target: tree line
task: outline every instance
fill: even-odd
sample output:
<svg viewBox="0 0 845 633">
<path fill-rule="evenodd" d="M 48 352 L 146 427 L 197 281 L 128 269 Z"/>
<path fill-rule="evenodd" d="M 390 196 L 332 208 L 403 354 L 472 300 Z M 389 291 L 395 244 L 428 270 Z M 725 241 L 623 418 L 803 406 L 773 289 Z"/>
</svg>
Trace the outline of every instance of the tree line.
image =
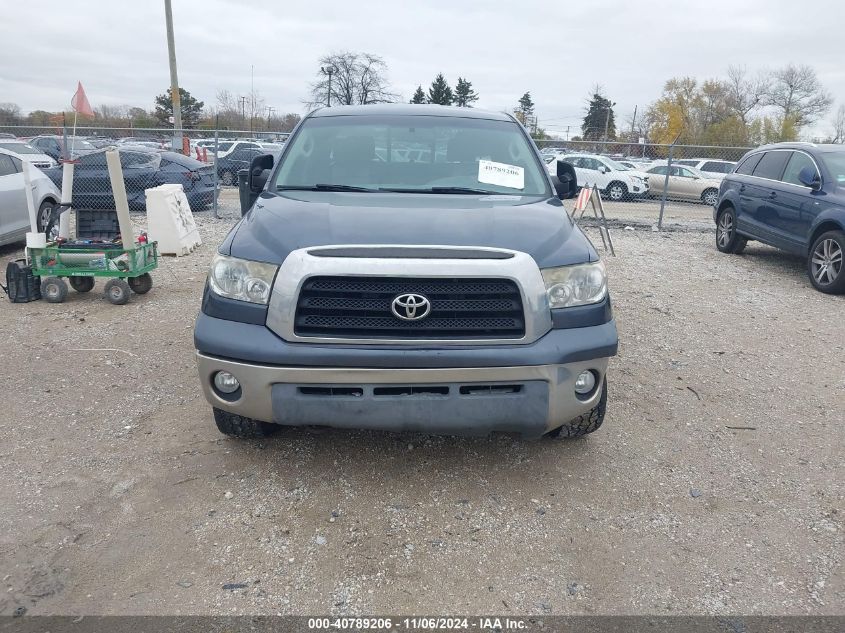
<svg viewBox="0 0 845 633">
<path fill-rule="evenodd" d="M 691 77 L 677 77 L 666 80 L 660 97 L 646 107 L 639 118 L 632 116 L 626 125 L 617 130 L 612 104 L 601 87 L 596 87 L 588 99 L 580 138 L 587 140 L 613 140 L 636 143 L 641 137 L 654 144 L 676 143 L 697 145 L 750 146 L 767 143 L 798 140 L 807 128 L 819 122 L 831 109 L 833 98 L 820 82 L 813 67 L 790 64 L 781 68 L 750 73 L 745 67 L 730 66 L 724 76 L 701 80 Z M 838 143 L 845 142 L 845 105 L 840 105 L 832 122 L 833 133 L 820 140 Z"/>
<path fill-rule="evenodd" d="M 811 66 L 790 64 L 779 69 L 750 73 L 743 67 L 731 66 L 723 77 L 708 78 L 678 77 L 667 80 L 659 97 L 622 124 L 617 119 L 614 103 L 599 84 L 592 88 L 587 98 L 580 133 L 571 140 L 636 142 L 644 138 L 648 143 L 661 144 L 676 142 L 684 144 L 745 146 L 798 139 L 803 131 L 820 120 L 830 110 L 833 100 Z M 361 105 L 397 102 L 402 98 L 392 90 L 383 58 L 370 53 L 340 51 L 320 57 L 305 105 L 309 108 L 336 105 Z M 277 113 L 255 89 L 241 95 L 224 89 L 217 92 L 215 104 L 208 106 L 181 87 L 182 120 L 184 128 L 290 131 L 300 119 L 299 113 Z M 172 108 L 169 89 L 154 98 L 152 110 L 139 107 L 104 105 L 95 108 L 95 120 L 80 122 L 83 126 L 120 127 L 171 127 Z M 471 81 L 460 75 L 452 86 L 443 73 L 438 73 L 425 91 L 420 83 L 409 102 L 472 107 L 480 98 Z M 14 103 L 0 103 L 0 125 L 56 125 L 56 113 L 37 110 L 24 115 Z M 549 138 L 535 117 L 535 105 L 529 91 L 524 93 L 510 112 L 537 138 Z M 833 133 L 825 141 L 845 142 L 845 105 L 840 105 L 832 122 Z"/>
</svg>

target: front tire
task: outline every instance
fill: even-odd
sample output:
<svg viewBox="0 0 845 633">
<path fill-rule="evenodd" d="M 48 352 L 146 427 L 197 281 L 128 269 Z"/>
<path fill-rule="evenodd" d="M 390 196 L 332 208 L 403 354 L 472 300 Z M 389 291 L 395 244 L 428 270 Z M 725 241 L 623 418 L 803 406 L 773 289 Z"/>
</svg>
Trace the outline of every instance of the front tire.
<svg viewBox="0 0 845 633">
<path fill-rule="evenodd" d="M 115 305 L 122 305 L 128 302 L 130 295 L 130 289 L 129 285 L 124 279 L 115 278 L 108 281 L 105 286 L 104 291 L 105 295 L 109 302 Z"/>
<path fill-rule="evenodd" d="M 153 285 L 152 278 L 149 273 L 144 273 L 144 274 L 134 277 L 128 279 L 128 283 L 131 290 L 137 294 L 141 295 L 145 294 L 151 290 Z"/>
<path fill-rule="evenodd" d="M 834 230 L 823 233 L 814 242 L 810 250 L 808 258 L 808 272 L 811 282 L 816 289 L 827 294 L 845 294 L 845 265 L 843 261 L 845 257 L 845 231 Z"/>
<path fill-rule="evenodd" d="M 733 206 L 727 206 L 718 216 L 717 220 L 716 241 L 717 250 L 724 253 L 740 254 L 744 249 L 747 244 L 747 239 L 738 234 L 736 228 L 736 214 Z"/>
<path fill-rule="evenodd" d="M 628 189 L 624 183 L 617 182 L 613 182 L 608 185 L 606 190 L 608 198 L 612 201 L 620 201 L 624 199 L 628 196 Z"/>
<path fill-rule="evenodd" d="M 719 198 L 719 194 L 717 189 L 713 188 L 709 188 L 704 191 L 701 196 L 702 202 L 708 206 L 715 207 L 718 202 Z"/>
<path fill-rule="evenodd" d="M 580 437 L 592 433 L 602 426 L 605 417 L 608 395 L 607 379 L 605 378 L 602 384 L 602 393 L 599 401 L 596 406 L 589 411 L 548 433 L 548 437 L 558 439 L 566 439 Z"/>
<path fill-rule="evenodd" d="M 256 420 L 228 412 L 217 408 L 213 408 L 214 417 L 217 428 L 222 433 L 231 437 L 242 439 L 252 439 L 265 437 L 273 433 L 278 429 L 277 425 L 272 424 Z"/>
<path fill-rule="evenodd" d="M 232 172 L 228 171 L 223 171 L 221 174 L 221 184 L 225 186 L 232 186 L 235 182 L 235 178 Z"/>
<path fill-rule="evenodd" d="M 51 303 L 60 303 L 66 300 L 68 292 L 68 287 L 65 281 L 58 277 L 50 276 L 42 280 L 41 285 L 41 294 L 44 299 Z"/>
<path fill-rule="evenodd" d="M 48 233 L 48 230 L 52 223 L 53 215 L 54 203 L 48 200 L 46 200 L 40 204 L 37 216 L 37 224 L 39 232 Z M 48 242 L 50 240 L 48 234 Z"/>
</svg>

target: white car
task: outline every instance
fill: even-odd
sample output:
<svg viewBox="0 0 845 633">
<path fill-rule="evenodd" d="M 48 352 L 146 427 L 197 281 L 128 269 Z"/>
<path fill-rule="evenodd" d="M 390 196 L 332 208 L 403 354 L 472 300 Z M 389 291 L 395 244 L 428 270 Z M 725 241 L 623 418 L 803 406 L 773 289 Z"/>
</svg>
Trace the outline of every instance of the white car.
<svg viewBox="0 0 845 633">
<path fill-rule="evenodd" d="M 24 141 L 9 139 L 0 139 L 0 148 L 13 154 L 21 160 L 28 162 L 34 166 L 40 168 L 51 168 L 57 165 L 56 161 L 48 155 Z"/>
<path fill-rule="evenodd" d="M 672 162 L 691 167 L 703 173 L 706 177 L 721 180 L 728 174 L 731 173 L 736 165 L 736 162 L 717 159 L 679 159 Z"/>
<path fill-rule="evenodd" d="M 24 240 L 26 234 L 30 229 L 30 225 L 22 160 L 15 153 L 0 148 L 0 245 L 8 244 Z M 39 231 L 47 230 L 53 206 L 58 205 L 61 197 L 59 191 L 50 179 L 38 169 L 30 169 L 33 201 L 37 212 L 37 222 Z"/>
<path fill-rule="evenodd" d="M 556 156 L 557 160 L 562 160 L 575 166 L 578 187 L 582 187 L 596 185 L 601 191 L 603 196 L 613 201 L 648 197 L 649 190 L 648 176 L 642 172 L 629 169 L 607 157 L 589 154 L 567 154 Z M 550 174 L 556 174 L 556 159 L 546 164 Z"/>
<path fill-rule="evenodd" d="M 227 156 L 236 150 L 241 149 L 262 149 L 258 142 L 250 141 L 220 141 L 218 144 L 217 158 L 222 158 Z M 213 150 L 213 145 L 209 149 Z"/>
</svg>

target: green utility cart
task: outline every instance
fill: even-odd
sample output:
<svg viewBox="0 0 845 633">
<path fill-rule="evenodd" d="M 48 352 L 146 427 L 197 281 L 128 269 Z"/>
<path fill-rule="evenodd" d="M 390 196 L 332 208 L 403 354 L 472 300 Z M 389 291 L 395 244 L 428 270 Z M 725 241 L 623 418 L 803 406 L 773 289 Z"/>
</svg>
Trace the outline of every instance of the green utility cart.
<svg viewBox="0 0 845 633">
<path fill-rule="evenodd" d="M 28 251 L 34 275 L 41 276 L 41 294 L 48 302 L 59 303 L 65 300 L 68 290 L 67 278 L 72 288 L 78 292 L 84 293 L 93 289 L 96 276 L 109 278 L 105 285 L 105 297 L 115 305 L 125 304 L 129 299 L 130 291 L 145 295 L 152 287 L 152 276 L 148 273 L 158 267 L 157 242 L 139 243 L 131 248 L 125 248 L 119 243 L 97 242 L 77 242 L 65 243 L 53 242 L 42 248 L 29 248 Z"/>
</svg>

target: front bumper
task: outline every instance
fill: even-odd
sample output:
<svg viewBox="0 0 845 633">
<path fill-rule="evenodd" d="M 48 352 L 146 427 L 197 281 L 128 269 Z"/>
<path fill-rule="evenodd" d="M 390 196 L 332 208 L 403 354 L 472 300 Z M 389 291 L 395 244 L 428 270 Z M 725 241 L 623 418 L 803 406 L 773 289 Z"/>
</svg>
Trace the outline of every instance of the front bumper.
<svg viewBox="0 0 845 633">
<path fill-rule="evenodd" d="M 287 343 L 262 325 L 233 322 L 200 314 L 194 331 L 200 383 L 210 405 L 249 418 L 286 425 L 310 425 L 468 435 L 486 435 L 493 431 L 521 433 L 524 437 L 538 437 L 597 406 L 609 357 L 616 354 L 617 336 L 614 320 L 595 326 L 552 330 L 531 345 L 390 348 L 358 345 L 331 345 Z M 236 398 L 221 396 L 211 385 L 216 371 L 228 371 L 240 380 L 241 391 Z M 588 369 L 596 372 L 597 389 L 585 399 L 575 394 L 573 385 L 579 373 Z"/>
<path fill-rule="evenodd" d="M 598 404 L 608 361 L 604 358 L 567 364 L 530 366 L 421 369 L 400 369 L 289 367 L 258 365 L 212 357 L 197 352 L 200 381 L 206 398 L 212 406 L 246 417 L 291 426 L 310 425 L 465 435 L 486 435 L 493 431 L 519 433 L 526 437 L 537 437 L 590 410 Z M 213 374 L 222 370 L 230 372 L 240 380 L 241 390 L 236 400 L 227 400 L 212 388 Z M 588 368 L 598 374 L 597 387 L 588 398 L 577 397 L 574 391 L 575 377 Z"/>
</svg>

